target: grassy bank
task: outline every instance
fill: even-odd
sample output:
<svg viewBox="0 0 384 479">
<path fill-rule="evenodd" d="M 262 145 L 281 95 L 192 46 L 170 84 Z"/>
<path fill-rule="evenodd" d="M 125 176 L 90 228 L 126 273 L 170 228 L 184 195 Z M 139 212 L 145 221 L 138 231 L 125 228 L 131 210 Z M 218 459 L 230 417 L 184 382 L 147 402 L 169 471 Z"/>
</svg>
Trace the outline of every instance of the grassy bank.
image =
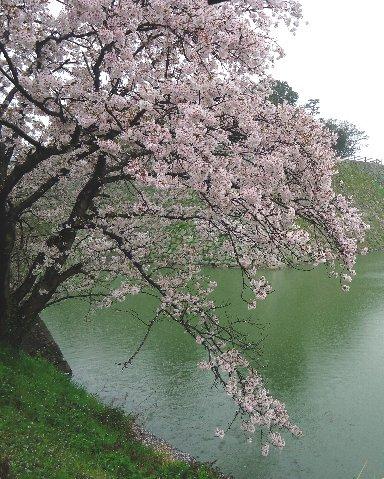
<svg viewBox="0 0 384 479">
<path fill-rule="evenodd" d="M 212 479 L 218 476 L 203 466 L 192 466 L 185 463 L 172 461 L 164 454 L 158 453 L 136 440 L 132 431 L 132 419 L 126 416 L 118 410 L 107 407 L 80 388 L 73 384 L 71 380 L 42 359 L 33 359 L 23 354 L 15 356 L 8 349 L 0 347 L 0 479 L 14 478 L 19 479 L 108 479 L 120 478 L 129 479 L 156 478 Z M 9 465 L 11 473 L 8 477 L 5 472 Z"/>
<path fill-rule="evenodd" d="M 384 250 L 384 166 L 379 164 L 350 161 L 345 161 L 339 164 L 338 169 L 339 173 L 335 178 L 335 189 L 346 196 L 351 197 L 354 204 L 358 207 L 362 214 L 364 219 L 372 227 L 367 234 L 367 244 L 371 250 Z"/>
</svg>

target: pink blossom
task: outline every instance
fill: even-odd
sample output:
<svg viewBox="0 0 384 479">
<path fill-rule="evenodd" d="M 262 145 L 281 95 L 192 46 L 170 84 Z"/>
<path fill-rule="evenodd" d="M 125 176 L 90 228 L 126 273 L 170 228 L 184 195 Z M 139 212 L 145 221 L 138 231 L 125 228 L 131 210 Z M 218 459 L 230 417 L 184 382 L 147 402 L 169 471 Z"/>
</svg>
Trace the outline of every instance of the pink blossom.
<svg viewBox="0 0 384 479">
<path fill-rule="evenodd" d="M 203 361 L 199 363 L 198 362 L 198 367 L 202 370 L 210 370 L 212 366 L 211 365 L 209 362 Z"/>
<path fill-rule="evenodd" d="M 221 438 L 219 439 L 223 439 L 225 435 L 225 433 L 223 429 L 217 428 L 215 432 L 215 436 Z"/>
<path fill-rule="evenodd" d="M 267 442 L 267 444 L 264 444 L 261 448 L 261 452 L 262 456 L 267 457 L 269 453 L 270 446 Z"/>
</svg>

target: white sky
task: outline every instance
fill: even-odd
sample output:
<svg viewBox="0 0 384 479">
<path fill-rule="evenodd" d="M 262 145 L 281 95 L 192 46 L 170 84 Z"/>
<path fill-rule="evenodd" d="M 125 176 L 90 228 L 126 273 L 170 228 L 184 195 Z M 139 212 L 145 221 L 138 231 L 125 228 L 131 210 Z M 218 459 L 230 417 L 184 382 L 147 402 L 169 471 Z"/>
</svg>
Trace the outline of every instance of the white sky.
<svg viewBox="0 0 384 479">
<path fill-rule="evenodd" d="M 384 112 L 384 0 L 301 0 L 303 8 L 304 18 L 296 35 L 282 34 L 280 42 L 286 53 L 286 57 L 277 62 L 273 75 L 277 79 L 287 81 L 293 89 L 299 93 L 301 103 L 310 98 L 318 98 L 320 102 L 320 112 L 322 117 L 330 117 L 351 122 L 368 134 L 367 147 L 361 150 L 360 154 L 384 159 L 384 121 L 382 116 Z"/>
</svg>

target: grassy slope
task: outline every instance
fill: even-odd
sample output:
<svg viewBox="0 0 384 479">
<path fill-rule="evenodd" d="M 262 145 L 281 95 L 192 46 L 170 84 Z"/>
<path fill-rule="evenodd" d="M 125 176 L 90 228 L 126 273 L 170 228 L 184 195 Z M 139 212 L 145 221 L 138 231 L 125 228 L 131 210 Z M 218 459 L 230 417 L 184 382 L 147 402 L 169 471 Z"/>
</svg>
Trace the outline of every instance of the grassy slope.
<svg viewBox="0 0 384 479">
<path fill-rule="evenodd" d="M 203 467 L 192 467 L 184 463 L 170 461 L 166 457 L 141 444 L 133 438 L 131 427 L 132 420 L 121 412 L 103 405 L 42 359 L 33 359 L 24 355 L 14 356 L 8 349 L 0 348 L 0 477 L 2 461 L 9 461 L 11 466 L 11 477 L 19 479 L 105 479 L 123 478 L 125 479 L 160 478 L 208 479 L 218 477 Z"/>
<path fill-rule="evenodd" d="M 344 195 L 352 197 L 352 200 L 362 213 L 365 220 L 371 226 L 371 230 L 367 233 L 367 244 L 371 250 L 380 250 L 384 249 L 384 165 L 350 161 L 346 161 L 339 164 L 338 170 L 339 172 L 335 179 L 335 186 L 338 191 Z"/>
</svg>

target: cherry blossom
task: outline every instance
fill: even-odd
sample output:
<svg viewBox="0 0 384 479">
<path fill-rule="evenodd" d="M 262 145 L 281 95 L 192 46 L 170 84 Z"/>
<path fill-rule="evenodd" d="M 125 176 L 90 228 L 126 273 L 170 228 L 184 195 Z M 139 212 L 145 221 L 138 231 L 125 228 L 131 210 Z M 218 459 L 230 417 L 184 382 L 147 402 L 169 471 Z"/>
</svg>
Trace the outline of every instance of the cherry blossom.
<svg viewBox="0 0 384 479">
<path fill-rule="evenodd" d="M 239 266 L 243 279 L 243 298 L 250 309 L 267 298 L 274 288 L 258 272 L 263 267 L 328 265 L 330 276 L 338 277 L 344 291 L 354 273 L 355 258 L 367 227 L 346 198 L 333 192 L 332 181 L 337 165 L 328 131 L 304 109 L 288 105 L 274 106 L 268 99 L 272 89 L 267 72 L 283 52 L 273 37 L 276 23 L 295 29 L 301 17 L 300 6 L 295 0 L 236 0 L 210 5 L 204 0 L 61 0 L 57 3 L 46 0 L 2 0 L 0 16 L 0 339 L 18 345 L 47 305 L 73 297 L 86 298 L 102 308 L 135 293 L 156 295 L 159 304 L 147 331 L 159 320 L 175 320 L 208 355 L 199 368 L 210 371 L 236 404 L 247 435 L 263 427 L 269 435 L 261 454 L 268 455 L 270 445 L 283 448 L 282 429 L 298 437 L 302 431 L 290 421 L 284 405 L 267 390 L 249 355 L 255 348 L 231 321 L 221 323 L 212 294 L 217 285 L 200 265 L 215 262 Z"/>
</svg>

